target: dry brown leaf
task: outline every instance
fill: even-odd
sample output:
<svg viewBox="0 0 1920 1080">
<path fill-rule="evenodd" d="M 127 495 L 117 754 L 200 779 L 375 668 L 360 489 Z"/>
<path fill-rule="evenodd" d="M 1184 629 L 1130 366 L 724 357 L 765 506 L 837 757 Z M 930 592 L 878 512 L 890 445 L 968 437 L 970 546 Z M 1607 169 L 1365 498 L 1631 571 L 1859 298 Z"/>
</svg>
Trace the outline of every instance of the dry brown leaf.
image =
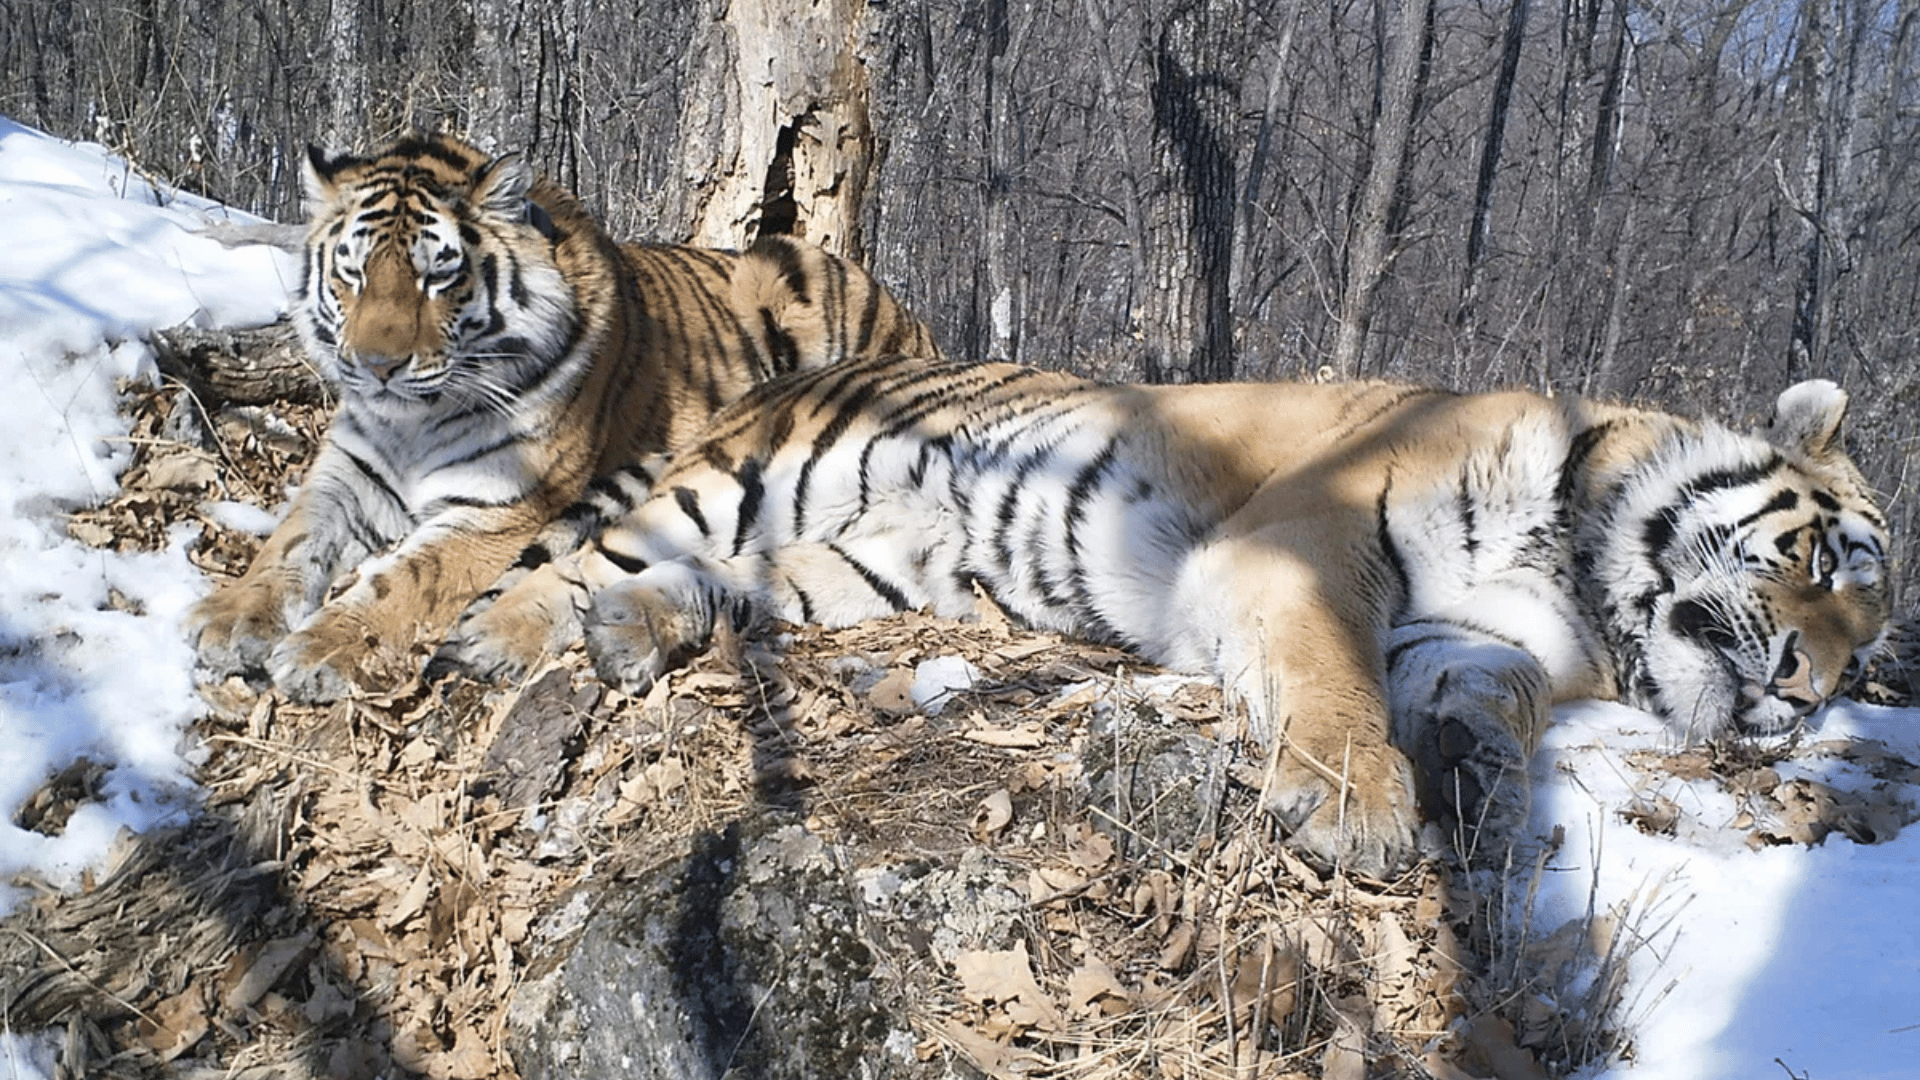
<svg viewBox="0 0 1920 1080">
<path fill-rule="evenodd" d="M 867 699 L 873 707 L 888 715 L 905 715 L 918 711 L 910 693 L 915 678 L 910 668 L 893 668 L 867 691 Z"/>
<path fill-rule="evenodd" d="M 171 1061 L 192 1048 L 205 1036 L 210 1026 L 207 1004 L 198 986 L 189 985 L 188 989 L 147 1008 L 136 1029 L 139 1040 L 163 1062 Z"/>
<path fill-rule="evenodd" d="M 992 793 L 981 801 L 975 811 L 971 824 L 972 831 L 977 839 L 984 840 L 997 835 L 1009 825 L 1014 817 L 1010 793 L 1004 788 Z"/>
<path fill-rule="evenodd" d="M 1673 835 L 1681 815 L 1680 808 L 1670 799 L 1658 793 L 1647 794 L 1643 793 L 1635 796 L 1627 806 L 1618 811 L 1620 818 L 1647 835 Z"/>
<path fill-rule="evenodd" d="M 1242 952 L 1230 990 L 1231 1005 L 1239 1025 L 1245 1026 L 1254 1017 L 1256 1005 L 1262 1000 L 1266 1002 L 1265 1014 L 1268 1021 L 1276 1025 L 1284 1024 L 1298 1003 L 1300 964 L 1298 954 L 1288 946 L 1274 948 L 1270 943 L 1261 942 Z"/>
<path fill-rule="evenodd" d="M 1044 727 L 1039 721 L 1024 721 L 1009 727 L 987 726 L 976 726 L 965 731 L 962 737 L 969 741 L 988 746 L 1012 749 L 1033 749 L 1046 745 L 1047 739 Z"/>
<path fill-rule="evenodd" d="M 1086 889 L 1090 880 L 1087 876 L 1069 868 L 1059 867 L 1035 867 L 1028 872 L 1028 899 L 1031 904 L 1040 905 L 1064 896 L 1079 897 Z"/>
<path fill-rule="evenodd" d="M 314 942 L 314 933 L 308 931 L 301 934 L 268 942 L 257 949 L 244 951 L 229 968 L 221 996 L 221 1004 L 229 1011 L 238 1011 L 252 1005 L 277 983 L 285 972 L 305 955 Z"/>
<path fill-rule="evenodd" d="M 382 925 L 389 930 L 398 929 L 425 909 L 432 887 L 431 867 L 423 864 L 407 888 L 394 903 L 382 920 Z"/>
<path fill-rule="evenodd" d="M 1056 1030 L 1062 1028 L 1062 1020 L 1052 1000 L 1038 985 L 1024 941 L 1017 941 L 1013 950 L 972 950 L 959 954 L 954 961 L 955 973 L 961 984 L 962 996 L 978 1005 L 999 1004 L 1010 1012 L 1019 1005 L 1022 1015 L 1033 1018 L 1025 1025 Z"/>
<path fill-rule="evenodd" d="M 942 1020 L 939 1032 L 941 1039 L 958 1051 L 973 1065 L 995 1080 L 1024 1080 L 1025 1073 L 1034 1067 L 1046 1064 L 1044 1059 L 1030 1051 L 1010 1046 L 984 1035 L 965 1025 L 952 1020 Z"/>
<path fill-rule="evenodd" d="M 1369 1006 L 1363 996 L 1330 999 L 1329 1003 L 1335 1015 L 1335 1029 L 1323 1052 L 1321 1080 L 1367 1080 L 1367 1047 Z"/>
<path fill-rule="evenodd" d="M 685 785 L 688 774 L 684 762 L 678 756 L 667 756 L 647 766 L 643 774 L 651 788 L 651 799 L 666 801 Z"/>
<path fill-rule="evenodd" d="M 99 548 L 109 546 L 117 538 L 114 530 L 91 519 L 74 517 L 67 520 L 67 532 L 70 537 L 86 546 Z"/>
<path fill-rule="evenodd" d="M 395 1061 L 409 1070 L 419 1073 L 427 1073 L 433 1060 L 443 1053 L 443 1044 L 430 1025 L 424 1021 L 416 1019 L 410 1022 L 391 1039 L 390 1050 Z"/>
<path fill-rule="evenodd" d="M 1117 1015 L 1127 1012 L 1131 1007 L 1131 996 L 1104 961 L 1090 957 L 1068 976 L 1066 985 L 1069 1008 L 1076 1013 L 1087 1013 L 1097 1009 L 1107 1015 Z"/>
<path fill-rule="evenodd" d="M 1083 824 L 1077 824 L 1071 828 L 1069 835 L 1071 846 L 1068 853 L 1069 861 L 1082 870 L 1096 872 L 1102 870 L 1114 860 L 1116 849 L 1110 836 Z"/>
<path fill-rule="evenodd" d="M 462 1026 L 457 1032 L 452 1049 L 433 1054 L 428 1058 L 426 1072 L 434 1080 L 479 1080 L 496 1075 L 499 1070 L 499 1063 L 483 1037 L 474 1028 Z"/>
<path fill-rule="evenodd" d="M 1182 921 L 1171 931 L 1161 949 L 1157 959 L 1158 966 L 1164 971 L 1177 971 L 1184 967 L 1192 952 L 1195 939 L 1195 928 L 1191 922 Z"/>
<path fill-rule="evenodd" d="M 214 486 L 219 478 L 218 465 L 204 454 L 183 449 L 157 454 L 149 459 L 146 466 L 145 483 L 148 487 L 173 490 L 200 491 Z"/>
<path fill-rule="evenodd" d="M 1479 1064 L 1483 1064 L 1495 1080 L 1548 1080 L 1548 1075 L 1529 1052 L 1519 1047 L 1515 1041 L 1515 1031 L 1509 1022 L 1496 1014 L 1483 1014 L 1472 1021 L 1465 1038 L 1466 1044 Z"/>
</svg>

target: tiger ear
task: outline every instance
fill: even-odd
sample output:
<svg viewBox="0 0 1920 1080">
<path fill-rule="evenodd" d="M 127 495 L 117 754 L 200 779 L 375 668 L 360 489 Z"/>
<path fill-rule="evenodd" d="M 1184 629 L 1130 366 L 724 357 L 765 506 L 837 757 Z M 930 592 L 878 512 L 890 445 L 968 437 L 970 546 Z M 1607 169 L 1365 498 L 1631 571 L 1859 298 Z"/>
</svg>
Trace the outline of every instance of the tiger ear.
<svg viewBox="0 0 1920 1080">
<path fill-rule="evenodd" d="M 1777 400 L 1773 417 L 1767 428 L 1766 437 L 1775 445 L 1813 459 L 1821 459 L 1841 452 L 1840 433 L 1848 402 L 1847 394 L 1836 384 L 1827 380 L 1807 380 L 1790 387 L 1781 393 Z"/>
<path fill-rule="evenodd" d="M 506 154 L 490 163 L 474 188 L 473 201 L 486 210 L 504 217 L 517 219 L 523 216 L 528 193 L 533 185 L 535 175 L 530 165 L 519 154 Z"/>
<path fill-rule="evenodd" d="M 357 159 L 348 154 L 332 155 L 316 145 L 309 144 L 302 163 L 302 182 L 305 205 L 310 214 L 316 214 L 332 202 L 338 189 L 336 181 L 341 172 Z"/>
</svg>

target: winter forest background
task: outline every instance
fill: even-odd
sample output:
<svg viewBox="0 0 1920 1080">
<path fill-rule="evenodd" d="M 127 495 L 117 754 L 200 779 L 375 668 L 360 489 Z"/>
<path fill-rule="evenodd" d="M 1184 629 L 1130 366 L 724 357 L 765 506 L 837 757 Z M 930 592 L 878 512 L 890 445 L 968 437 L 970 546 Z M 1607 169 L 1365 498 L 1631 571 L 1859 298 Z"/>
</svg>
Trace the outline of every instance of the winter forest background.
<svg viewBox="0 0 1920 1080">
<path fill-rule="evenodd" d="M 1911 176 L 1920 147 L 1920 0 L 1382 0 L 1324 3 L 1223 0 L 444 0 L 116 0 L 0 0 L 0 112 L 59 135 L 98 140 L 170 182 L 289 222 L 299 218 L 298 155 L 307 143 L 363 150 L 410 128 L 450 129 L 502 150 L 519 150 L 589 200 L 619 236 L 740 246 L 761 232 L 793 232 L 865 261 L 935 327 L 951 352 L 1156 380 L 1342 375 L 1605 394 L 1740 420 L 1760 417 L 1783 386 L 1806 376 L 1834 377 L 1854 394 L 1854 451 L 1891 504 L 1896 532 L 1917 535 L 1906 480 L 1920 418 L 1914 339 L 1920 324 L 1920 184 Z"/>
</svg>

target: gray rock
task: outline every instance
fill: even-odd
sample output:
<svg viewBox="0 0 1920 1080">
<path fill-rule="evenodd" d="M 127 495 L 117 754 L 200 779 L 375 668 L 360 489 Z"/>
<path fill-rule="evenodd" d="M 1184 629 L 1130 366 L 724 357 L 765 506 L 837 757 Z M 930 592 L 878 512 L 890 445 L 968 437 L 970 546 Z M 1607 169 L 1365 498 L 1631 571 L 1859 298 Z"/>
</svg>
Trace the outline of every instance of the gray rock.
<svg viewBox="0 0 1920 1080">
<path fill-rule="evenodd" d="M 511 1053 L 524 1080 L 594 1076 L 700 1080 L 738 1077 L 791 1078 L 935 1077 L 949 1074 L 942 1061 L 918 1062 L 897 987 L 887 985 L 863 929 L 858 887 L 838 853 L 787 815 L 768 814 L 693 839 L 676 862 L 636 874 L 587 884 L 539 929 L 544 940 L 509 1012 Z"/>
</svg>

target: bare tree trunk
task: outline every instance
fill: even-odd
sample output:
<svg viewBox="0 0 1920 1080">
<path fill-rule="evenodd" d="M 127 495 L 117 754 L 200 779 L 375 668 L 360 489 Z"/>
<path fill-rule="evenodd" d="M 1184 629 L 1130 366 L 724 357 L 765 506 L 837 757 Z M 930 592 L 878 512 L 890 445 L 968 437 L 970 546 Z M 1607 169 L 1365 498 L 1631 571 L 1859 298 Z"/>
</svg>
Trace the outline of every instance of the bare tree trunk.
<svg viewBox="0 0 1920 1080">
<path fill-rule="evenodd" d="M 1370 158 L 1363 186 L 1349 229 L 1347 265 L 1336 334 L 1331 361 L 1336 373 L 1346 378 L 1357 374 L 1379 287 L 1386 274 L 1393 254 L 1390 242 L 1393 208 L 1410 152 L 1416 105 L 1421 92 L 1422 57 L 1427 54 L 1431 30 L 1432 0 L 1401 0 L 1383 59 L 1379 108 L 1372 131 Z"/>
<path fill-rule="evenodd" d="M 1009 191 L 1017 167 L 1016 77 L 1021 57 L 1010 22 L 1007 0 L 989 0 L 986 9 L 988 43 L 983 91 L 986 176 L 982 177 L 981 191 L 985 249 L 985 298 L 987 305 L 988 357 L 995 360 L 1018 360 L 1023 291 L 1018 287 L 1018 269 L 1008 251 L 1014 226 Z"/>
<path fill-rule="evenodd" d="M 1087 22 L 1087 32 L 1099 94 L 1097 108 L 1120 163 L 1118 206 L 1121 218 L 1132 294 L 1127 323 L 1129 332 L 1144 334 L 1145 301 L 1141 294 L 1148 290 L 1152 279 L 1147 257 L 1151 245 L 1148 233 L 1145 186 L 1147 179 L 1120 109 L 1123 91 L 1119 77 L 1118 57 L 1114 55 L 1112 30 L 1104 0 L 1083 0 L 1082 8 Z M 1159 354 L 1149 354 L 1147 376 L 1153 378 Z"/>
<path fill-rule="evenodd" d="M 1845 0 L 1805 0 L 1798 61 L 1806 143 L 1797 185 L 1780 176 L 1780 190 L 1802 222 L 1803 254 L 1787 363 L 1788 377 L 1796 379 L 1831 370 L 1830 348 L 1838 277 L 1849 270 L 1848 229 L 1852 215 L 1854 133 L 1859 117 L 1858 87 L 1862 38 L 1876 11 L 1867 4 Z"/>
<path fill-rule="evenodd" d="M 324 146 L 336 151 L 354 148 L 364 131 L 366 69 L 363 55 L 362 4 L 359 0 L 330 0 L 325 27 L 326 67 L 330 96 L 326 120 L 318 134 Z"/>
<path fill-rule="evenodd" d="M 1191 381 L 1225 381 L 1235 371 L 1231 273 L 1237 191 L 1233 130 L 1239 107 L 1240 74 L 1244 61 L 1244 12 L 1236 0 L 1195 0 L 1175 12 L 1162 26 L 1154 50 L 1151 95 L 1161 183 L 1153 198 L 1149 332 L 1150 361 L 1159 377 Z"/>
<path fill-rule="evenodd" d="M 1503 38 L 1500 67 L 1492 92 L 1487 130 L 1479 161 L 1471 223 L 1469 227 L 1460 298 L 1455 318 L 1463 351 L 1470 357 L 1475 349 L 1478 332 L 1478 296 L 1482 261 L 1485 253 L 1495 183 L 1531 0 L 1512 0 Z"/>
<path fill-rule="evenodd" d="M 724 77 L 734 140 L 720 145 L 706 174 L 716 186 L 698 210 L 692 234 L 695 243 L 732 247 L 761 234 L 792 234 L 858 260 L 866 255 L 859 210 L 871 178 L 873 148 L 867 76 L 854 51 L 865 13 L 865 0 L 827 0 L 817 3 L 728 3 L 723 20 L 734 63 Z"/>
<path fill-rule="evenodd" d="M 1595 117 L 1585 195 L 1578 216 L 1580 241 L 1583 248 L 1591 236 L 1600 205 L 1609 188 L 1622 130 L 1622 112 L 1629 43 L 1627 16 L 1628 0 L 1615 0 L 1612 41 L 1613 46 Z"/>
<path fill-rule="evenodd" d="M 1235 320 L 1253 318 L 1266 291 L 1256 280 L 1258 239 L 1265 230 L 1260 216 L 1267 173 L 1276 156 L 1275 131 L 1283 121 L 1282 105 L 1288 90 L 1298 85 L 1292 77 L 1293 43 L 1305 4 L 1294 4 L 1283 18 L 1278 39 L 1266 60 L 1267 76 L 1259 126 L 1247 159 L 1245 185 L 1240 201 L 1231 278 L 1236 296 Z"/>
</svg>

